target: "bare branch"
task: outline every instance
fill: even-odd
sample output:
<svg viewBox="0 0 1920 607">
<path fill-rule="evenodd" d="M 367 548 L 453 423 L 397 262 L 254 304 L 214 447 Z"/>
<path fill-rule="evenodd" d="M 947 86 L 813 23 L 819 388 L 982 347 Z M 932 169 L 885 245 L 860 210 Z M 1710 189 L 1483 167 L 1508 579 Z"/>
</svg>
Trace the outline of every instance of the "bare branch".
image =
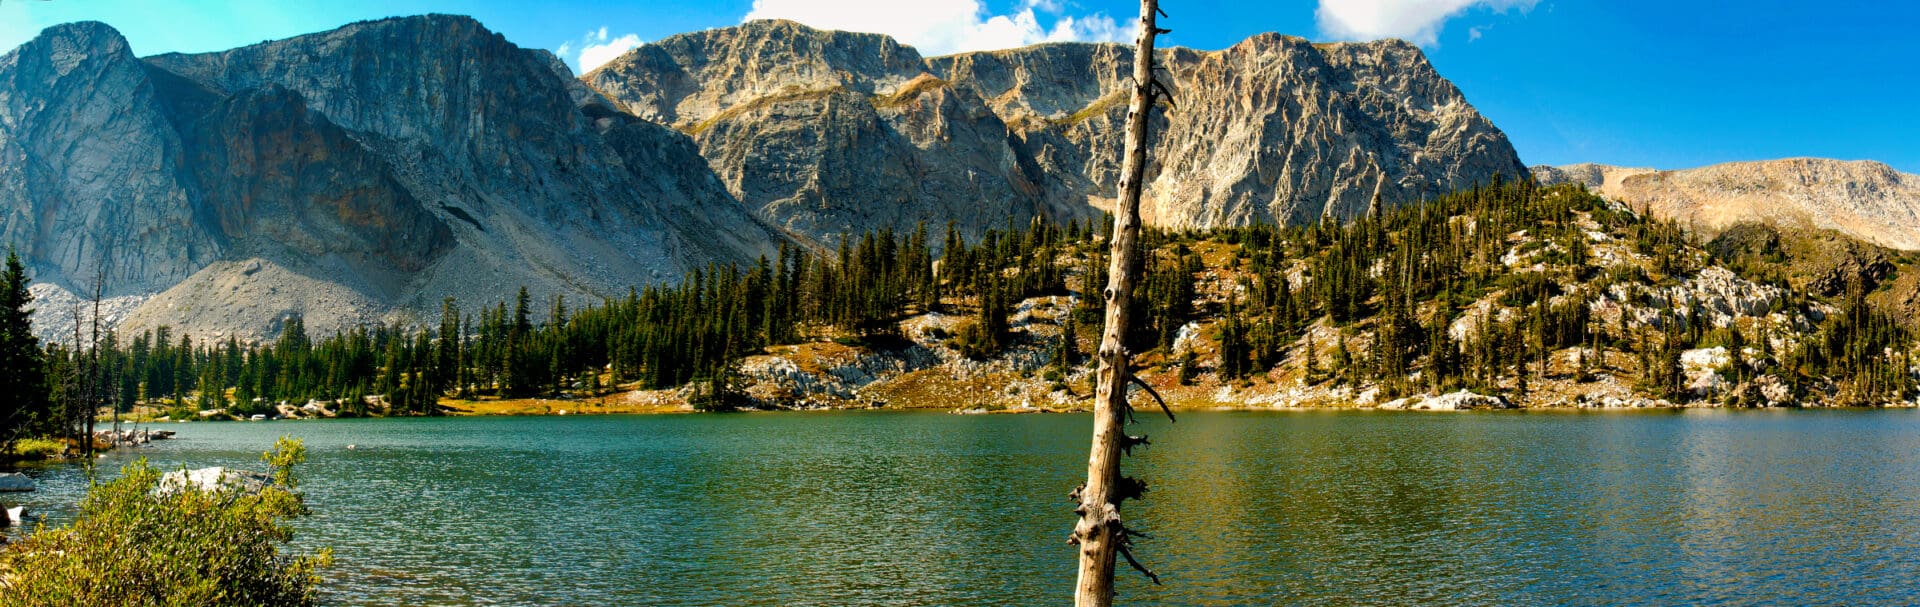
<svg viewBox="0 0 1920 607">
<path fill-rule="evenodd" d="M 1116 541 L 1119 554 L 1125 558 L 1129 565 L 1137 571 L 1146 576 L 1156 585 L 1161 585 L 1161 580 L 1156 573 L 1142 564 L 1131 552 L 1132 544 L 1131 537 L 1136 536 L 1123 527 L 1116 527 Z"/>
<path fill-rule="evenodd" d="M 1163 411 L 1169 418 L 1170 422 L 1178 422 L 1167 403 L 1151 386 L 1134 374 L 1128 373 L 1128 380 L 1137 385 L 1143 389 L 1158 402 Z"/>
</svg>

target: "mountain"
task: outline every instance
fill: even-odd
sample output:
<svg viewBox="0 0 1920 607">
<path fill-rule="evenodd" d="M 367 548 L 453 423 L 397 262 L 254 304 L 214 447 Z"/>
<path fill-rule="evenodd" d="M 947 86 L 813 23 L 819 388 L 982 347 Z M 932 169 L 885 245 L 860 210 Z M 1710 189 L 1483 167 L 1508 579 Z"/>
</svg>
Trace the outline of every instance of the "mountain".
<svg viewBox="0 0 1920 607">
<path fill-rule="evenodd" d="M 369 322 L 406 322 L 437 310 L 442 296 L 480 305 L 508 297 L 523 284 L 537 294 L 594 298 L 624 293 L 627 287 L 673 279 L 708 262 L 746 262 L 772 251 L 783 237 L 751 217 L 721 186 L 685 135 L 612 111 L 547 52 L 517 48 L 468 17 L 430 16 L 357 23 L 329 32 L 208 54 L 135 58 L 117 32 L 98 22 L 54 27 L 0 59 L 0 233 L 33 263 L 46 305 L 68 303 L 100 277 L 130 330 L 168 324 L 196 336 L 270 337 L 289 315 L 303 315 L 312 330 L 328 331 Z"/>
<path fill-rule="evenodd" d="M 452 296 L 471 311 L 529 289 L 542 311 L 557 294 L 590 304 L 634 286 L 669 282 L 710 263 L 748 263 L 790 241 L 830 249 L 845 234 L 953 223 L 970 235 L 1039 217 L 1095 218 L 1116 189 L 1130 47 L 1070 43 L 930 58 L 886 36 L 817 30 L 786 21 L 764 21 L 664 38 L 577 79 L 551 53 L 517 47 L 468 17 L 430 15 L 350 24 L 336 30 L 212 53 L 135 57 L 117 32 L 100 22 L 59 25 L 0 58 L 0 238 L 19 249 L 35 271 L 43 337 L 71 336 L 74 303 L 102 282 L 109 324 L 131 332 L 167 324 L 196 338 L 270 338 L 294 315 L 318 334 L 369 323 L 420 324 Z M 1222 51 L 1163 50 L 1175 94 L 1156 110 L 1157 147 L 1147 191 L 1147 219 L 1160 226 L 1194 228 L 1354 217 L 1376 200 L 1393 205 L 1524 171 L 1507 140 L 1406 42 L 1315 45 L 1297 38 L 1263 34 Z"/>
<path fill-rule="evenodd" d="M 1585 164 L 1562 167 L 1533 167 L 1532 173 L 1541 183 L 1580 183 L 1610 199 L 1694 226 L 1710 236 L 1740 223 L 1757 222 L 1798 229 L 1831 230 L 1878 245 L 1902 250 L 1920 250 L 1920 176 L 1902 173 L 1878 162 L 1798 158 L 1768 161 L 1729 163 L 1688 170 L 1666 171 Z"/>
<path fill-rule="evenodd" d="M 885 36 L 821 31 L 787 21 L 753 21 L 740 26 L 674 36 L 635 49 L 582 78 L 626 112 L 688 132 L 731 192 L 767 221 L 813 236 L 881 227 L 908 228 L 914 220 L 959 221 L 963 226 L 991 227 L 1032 215 L 1088 216 L 1109 205 L 1116 189 L 1132 49 L 1123 45 L 1067 43 L 927 58 Z M 1362 214 L 1376 196 L 1393 205 L 1526 171 L 1507 139 L 1435 71 L 1418 49 L 1402 41 L 1321 45 L 1269 33 L 1214 53 L 1179 48 L 1162 51 L 1162 62 L 1175 84 L 1173 98 L 1156 109 L 1156 147 L 1145 198 L 1148 222 L 1173 228 L 1202 228 L 1266 222 L 1295 223 Z"/>
</svg>

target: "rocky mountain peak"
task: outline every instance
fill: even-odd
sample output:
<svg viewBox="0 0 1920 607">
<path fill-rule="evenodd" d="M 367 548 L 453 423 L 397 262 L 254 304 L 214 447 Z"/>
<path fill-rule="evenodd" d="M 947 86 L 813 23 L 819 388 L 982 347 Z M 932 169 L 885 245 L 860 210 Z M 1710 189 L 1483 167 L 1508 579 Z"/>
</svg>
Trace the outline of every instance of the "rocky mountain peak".
<svg viewBox="0 0 1920 607">
<path fill-rule="evenodd" d="M 1544 183 L 1576 182 L 1629 206 L 1683 222 L 1710 235 L 1739 223 L 1758 222 L 1788 227 L 1832 230 L 1889 248 L 1920 251 L 1920 176 L 1900 172 L 1883 163 L 1812 158 L 1793 158 L 1767 161 L 1729 163 L 1685 170 L 1633 169 L 1593 164 L 1533 168 L 1534 177 Z"/>
<path fill-rule="evenodd" d="M 55 25 L 44 29 L 34 38 L 15 51 L 29 55 L 44 54 L 57 65 L 71 65 L 75 62 L 91 57 L 119 55 L 132 56 L 129 46 L 120 32 L 106 23 L 95 21 L 82 21 Z"/>
<path fill-rule="evenodd" d="M 288 316 L 304 316 L 314 331 L 328 332 L 357 324 L 410 321 L 433 313 L 447 295 L 473 307 L 508 297 L 524 285 L 541 298 L 564 294 L 582 302 L 624 293 L 628 287 L 672 280 L 710 262 L 747 262 L 774 251 L 783 238 L 747 214 L 723 189 L 684 134 L 610 120 L 604 103 L 545 52 L 519 48 L 469 17 L 434 15 L 354 23 L 335 30 L 218 52 L 134 58 L 112 30 L 98 24 L 63 26 L 0 60 L 0 239 L 19 245 L 48 289 L 85 292 L 97 270 L 105 269 L 108 294 L 124 299 L 113 307 L 131 331 L 165 323 L 194 336 L 270 337 Z M 77 68 L 46 60 L 65 52 Z"/>
<path fill-rule="evenodd" d="M 583 76 L 583 81 L 621 103 L 621 109 L 642 118 L 687 129 L 730 108 L 772 97 L 817 94 L 840 90 L 868 94 L 896 87 L 924 73 L 925 67 L 918 52 L 885 35 L 816 29 L 788 20 L 755 20 L 737 26 L 676 35 L 641 46 Z"/>
<path fill-rule="evenodd" d="M 898 221 L 958 222 L 965 228 L 995 227 L 1005 215 L 981 221 L 980 202 L 1015 216 L 1085 217 L 1108 205 L 1115 190 L 1132 48 L 1116 44 L 1057 43 L 927 58 L 885 36 L 817 30 L 789 22 L 769 21 L 676 36 L 637 49 L 584 77 L 586 83 L 635 116 L 672 125 L 692 136 L 729 189 L 765 220 L 817 239 L 828 226 L 907 228 Z M 1524 171 L 1506 138 L 1433 69 L 1419 49 L 1401 41 L 1319 44 L 1280 34 L 1262 34 L 1220 51 L 1166 48 L 1161 59 L 1177 84 L 1173 102 L 1158 109 L 1160 142 L 1149 183 L 1147 218 L 1155 224 L 1189 228 L 1268 222 L 1293 223 L 1360 214 L 1377 195 L 1394 205 Z M 878 149 L 871 160 L 843 162 Z"/>
<path fill-rule="evenodd" d="M 78 289 L 84 276 L 88 285 L 104 273 L 110 295 L 155 289 L 176 283 L 222 253 L 222 243 L 193 199 L 193 185 L 179 169 L 183 146 L 147 72 L 116 30 L 99 22 L 85 22 L 52 27 L 0 59 L 0 240 L 18 249 L 44 280 Z"/>
<path fill-rule="evenodd" d="M 1436 74 L 1420 50 L 1402 41 L 1320 44 L 1278 34 L 1261 34 L 1223 50 L 1163 49 L 1161 61 L 1176 84 L 1171 103 L 1157 110 L 1164 118 L 1144 211 L 1150 222 L 1173 227 L 1209 227 L 1264 222 L 1299 223 L 1329 216 L 1346 218 L 1364 211 L 1377 192 L 1388 204 L 1403 203 L 1487 180 L 1494 174 L 1517 176 L 1524 171 L 1505 136 L 1467 103 L 1456 87 Z M 933 69 L 958 85 L 974 88 L 1034 151 L 1036 162 L 1050 173 L 1071 175 L 1047 193 L 1049 207 L 1101 206 L 1112 196 L 1132 50 L 1122 45 L 1063 44 L 934 58 Z"/>
</svg>

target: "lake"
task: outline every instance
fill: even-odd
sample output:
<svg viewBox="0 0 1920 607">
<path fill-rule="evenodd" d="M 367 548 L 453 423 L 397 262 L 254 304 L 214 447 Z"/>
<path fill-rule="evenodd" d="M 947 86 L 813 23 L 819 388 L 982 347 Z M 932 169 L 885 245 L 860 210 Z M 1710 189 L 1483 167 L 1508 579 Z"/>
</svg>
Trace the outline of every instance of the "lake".
<svg viewBox="0 0 1920 607">
<path fill-rule="evenodd" d="M 1149 533 L 1138 555 L 1164 577 L 1160 587 L 1122 570 L 1119 602 L 1138 605 L 1700 605 L 1915 604 L 1920 592 L 1920 414 L 1910 411 L 1673 411 L 1577 413 L 1188 412 L 1176 424 L 1141 416 L 1154 445 L 1127 466 L 1152 484 L 1146 501 L 1125 507 L 1129 523 Z M 959 416 L 915 411 L 591 417 L 400 419 L 169 425 L 181 438 L 107 457 L 105 471 L 143 454 L 162 466 L 250 465 L 282 433 L 305 439 L 311 453 L 302 478 L 314 515 L 297 523 L 300 547 L 332 546 L 337 557 L 323 602 L 333 605 L 726 605 L 915 606 L 1068 605 L 1075 554 L 1065 541 L 1074 520 L 1066 493 L 1083 478 L 1090 420 L 1084 415 Z M 43 487 L 27 503 L 66 518 L 87 481 L 74 466 L 30 470 Z"/>
</svg>

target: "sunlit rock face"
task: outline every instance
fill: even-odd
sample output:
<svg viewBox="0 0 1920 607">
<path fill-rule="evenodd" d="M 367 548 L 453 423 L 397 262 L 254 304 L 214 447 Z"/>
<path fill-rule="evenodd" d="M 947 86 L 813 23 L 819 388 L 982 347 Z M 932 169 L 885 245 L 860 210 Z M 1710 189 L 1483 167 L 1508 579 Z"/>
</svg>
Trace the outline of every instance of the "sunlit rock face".
<svg viewBox="0 0 1920 607">
<path fill-rule="evenodd" d="M 1685 170 L 1636 169 L 1593 164 L 1532 168 L 1534 176 L 1543 183 L 1580 183 L 1594 191 L 1633 208 L 1683 223 L 1709 237 L 1741 223 L 1765 223 L 1781 227 L 1832 230 L 1872 243 L 1896 249 L 1920 250 L 1920 176 L 1900 172 L 1881 162 L 1794 158 L 1779 160 L 1729 163 Z"/>
<path fill-rule="evenodd" d="M 668 38 L 636 49 L 583 78 L 624 111 L 689 132 L 732 192 L 763 218 L 815 238 L 930 219 L 978 229 L 1031 215 L 1088 216 L 1109 205 L 1116 190 L 1133 50 L 1128 46 L 1066 43 L 923 59 L 885 36 L 822 31 L 785 21 L 764 21 Z M 1147 188 L 1146 216 L 1151 223 L 1177 228 L 1214 227 L 1263 222 L 1295 223 L 1363 214 L 1377 195 L 1386 206 L 1489 181 L 1497 174 L 1517 179 L 1526 173 L 1506 138 L 1435 71 L 1418 49 L 1400 41 L 1320 45 L 1280 35 L 1261 35 L 1216 53 L 1177 49 L 1162 52 L 1174 94 L 1156 109 L 1156 140 Z"/>
</svg>

